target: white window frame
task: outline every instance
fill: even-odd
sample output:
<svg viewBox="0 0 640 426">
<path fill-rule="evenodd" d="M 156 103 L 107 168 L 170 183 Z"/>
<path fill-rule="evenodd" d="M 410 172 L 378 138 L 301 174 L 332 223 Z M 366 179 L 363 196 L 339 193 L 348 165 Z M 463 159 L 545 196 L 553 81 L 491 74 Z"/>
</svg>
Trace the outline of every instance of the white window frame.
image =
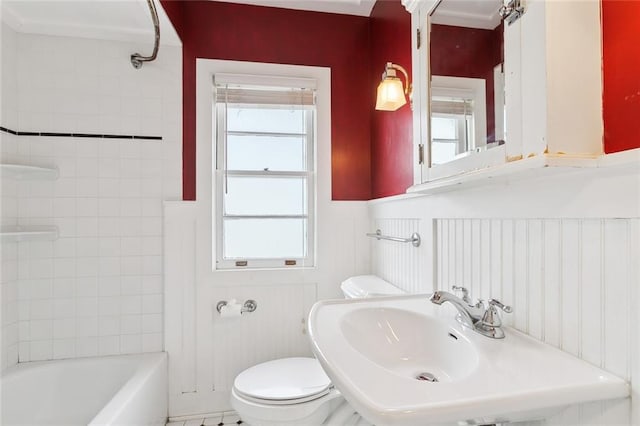
<svg viewBox="0 0 640 426">
<path fill-rule="evenodd" d="M 344 204 L 331 202 L 331 69 L 327 67 L 307 66 L 196 58 L 196 173 L 196 201 L 185 201 L 185 204 L 193 204 L 196 214 L 193 225 L 184 223 L 184 235 L 194 234 L 196 245 L 194 262 L 195 278 L 201 285 L 224 286 L 247 283 L 246 279 L 257 284 L 316 282 L 328 280 L 330 276 L 323 256 L 331 251 L 333 240 L 324 236 L 338 218 L 342 218 L 342 209 L 337 209 Z M 253 75 L 275 75 L 291 78 L 312 79 L 316 80 L 316 141 L 315 148 L 316 168 L 315 215 L 314 266 L 269 268 L 263 271 L 255 268 L 217 269 L 215 261 L 217 255 L 215 222 L 216 218 L 214 190 L 216 183 L 215 169 L 216 153 L 212 143 L 215 127 L 213 116 L 214 76 L 222 73 Z M 263 277 L 256 282 L 253 277 Z"/>
<path fill-rule="evenodd" d="M 297 172 L 291 171 L 228 170 L 225 163 L 227 145 L 225 141 L 228 133 L 224 125 L 226 121 L 224 103 L 216 103 L 214 107 L 216 118 L 215 146 L 217 151 L 215 192 L 216 196 L 216 242 L 217 248 L 216 269 L 255 268 L 302 267 L 314 266 L 315 216 L 315 106 L 311 106 L 306 110 L 305 128 L 304 132 L 305 138 L 306 163 L 304 171 Z M 288 219 L 306 219 L 306 240 L 304 257 L 244 258 L 225 257 L 224 248 L 224 220 L 261 219 Z M 294 215 L 229 215 L 225 213 L 224 198 L 225 188 L 228 177 L 262 177 L 275 179 L 290 177 L 298 177 L 306 179 L 306 214 Z M 267 83 L 277 81 L 279 86 L 296 88 L 295 85 L 304 84 L 308 86 L 315 86 L 315 82 L 302 82 L 298 79 L 288 79 L 270 76 L 231 76 L 223 75 L 226 80 L 247 82 L 255 79 L 257 84 L 263 85 Z M 261 132 L 249 132 L 257 135 Z M 216 80 L 221 80 L 217 75 Z"/>
<path fill-rule="evenodd" d="M 456 156 L 453 158 L 458 158 L 462 155 L 468 155 L 469 146 L 474 144 L 474 140 L 470 139 L 475 135 L 470 135 L 469 128 L 473 128 L 473 116 L 457 114 L 439 113 L 432 113 L 432 118 L 439 118 L 454 119 L 456 123 L 456 138 L 452 139 L 445 139 L 432 137 L 431 144 L 440 143 L 448 143 L 456 145 Z M 450 159 L 442 163 L 435 162 L 432 154 L 431 163 L 434 165 L 443 164 L 452 160 Z"/>
<path fill-rule="evenodd" d="M 432 78 L 431 96 L 435 98 L 437 97 L 465 99 L 472 101 L 473 105 L 472 113 L 473 139 L 466 142 L 467 152 L 459 154 L 456 158 L 467 156 L 469 151 L 474 151 L 478 148 L 486 145 L 487 134 L 486 121 L 486 96 L 485 89 L 486 83 L 484 79 L 460 77 L 439 76 L 435 75 Z"/>
<path fill-rule="evenodd" d="M 226 169 L 226 138 L 228 133 L 226 127 L 226 110 L 223 103 L 214 101 L 213 109 L 215 116 L 213 123 L 215 129 L 213 143 L 216 148 L 215 177 L 214 193 L 215 197 L 215 215 L 215 243 L 217 248 L 215 261 L 216 269 L 257 269 L 308 267 L 315 266 L 315 222 L 316 162 L 315 145 L 316 135 L 315 104 L 306 110 L 305 129 L 306 170 L 297 172 L 293 171 L 238 171 Z M 305 253 L 303 257 L 243 258 L 224 257 L 224 220 L 251 219 L 283 219 L 290 218 L 306 220 L 306 236 Z M 241 215 L 237 216 L 225 214 L 224 201 L 225 186 L 228 177 L 262 177 L 271 178 L 300 177 L 306 179 L 306 214 L 298 215 Z M 253 85 L 272 86 L 287 88 L 298 88 L 302 87 L 315 89 L 315 82 L 309 79 L 291 78 L 276 76 L 239 75 L 217 74 L 214 78 L 216 83 L 229 82 L 249 86 Z"/>
</svg>

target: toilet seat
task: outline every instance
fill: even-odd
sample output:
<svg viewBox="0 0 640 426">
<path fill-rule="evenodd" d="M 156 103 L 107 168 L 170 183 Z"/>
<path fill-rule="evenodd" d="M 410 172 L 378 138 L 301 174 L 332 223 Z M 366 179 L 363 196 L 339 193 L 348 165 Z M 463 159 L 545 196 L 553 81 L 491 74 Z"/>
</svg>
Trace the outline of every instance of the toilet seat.
<svg viewBox="0 0 640 426">
<path fill-rule="evenodd" d="M 234 381 L 234 389 L 237 394 L 253 402 L 264 404 L 282 405 L 297 404 L 320 398 L 331 391 L 331 383 L 317 360 L 313 358 L 298 357 L 279 359 L 259 364 L 248 369 L 239 374 Z"/>
<path fill-rule="evenodd" d="M 312 401 L 321 398 L 330 393 L 332 389 L 330 388 L 322 392 L 303 398 L 287 400 L 282 400 L 264 399 L 256 398 L 238 391 L 235 387 L 233 390 L 237 396 L 242 398 L 246 400 L 257 404 L 278 406 L 279 405 L 291 405 L 300 404 Z"/>
</svg>

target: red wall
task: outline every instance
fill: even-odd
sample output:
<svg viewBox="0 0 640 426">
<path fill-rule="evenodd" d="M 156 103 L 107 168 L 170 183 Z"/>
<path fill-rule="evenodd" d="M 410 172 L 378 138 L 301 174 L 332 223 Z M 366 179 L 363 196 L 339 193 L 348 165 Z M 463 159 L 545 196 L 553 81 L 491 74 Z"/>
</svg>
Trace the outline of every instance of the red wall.
<svg viewBox="0 0 640 426">
<path fill-rule="evenodd" d="M 369 18 L 362 17 L 292 10 L 209 1 L 178 1 L 162 0 L 162 4 L 178 31 L 183 44 L 183 199 L 192 201 L 196 196 L 195 165 L 195 133 L 196 121 L 195 98 L 195 58 L 220 59 L 331 67 L 332 87 L 332 199 L 337 200 L 367 200 L 371 198 L 370 117 L 373 102 L 369 79 Z"/>
<path fill-rule="evenodd" d="M 371 113 L 371 137 L 372 199 L 404 193 L 407 188 L 413 184 L 413 152 L 412 129 L 412 112 L 408 103 L 396 111 L 376 111 L 374 107 L 376 89 L 387 61 L 403 66 L 411 76 L 411 16 L 398 0 L 377 0 L 370 16 L 371 52 L 371 64 L 370 68 L 371 82 L 370 89 L 372 100 L 370 105 Z"/>
<path fill-rule="evenodd" d="M 496 65 L 502 62 L 502 24 L 493 30 L 487 30 L 434 24 L 431 30 L 431 67 L 432 75 L 459 77 L 481 78 L 486 80 L 487 118 L 487 136 L 489 142 L 493 142 L 495 138 L 495 121 L 493 75 L 493 70 Z"/>
<path fill-rule="evenodd" d="M 217 2 L 161 0 L 183 42 L 184 91 L 183 168 L 183 197 L 187 200 L 195 199 L 195 57 L 323 66 L 332 68 L 332 197 L 336 200 L 363 200 L 402 193 L 412 182 L 412 150 L 411 113 L 408 105 L 395 112 L 374 111 L 375 91 L 386 61 L 402 64 L 410 73 L 410 17 L 397 0 L 378 0 L 369 18 L 230 4 Z M 604 146 L 607 153 L 640 147 L 640 42 L 640 0 L 602 0 L 604 92 L 603 96 Z M 473 49 L 462 49 L 451 43 L 454 38 L 448 36 L 433 46 L 450 43 L 440 61 L 433 61 L 434 73 L 444 75 L 468 75 L 491 78 L 484 74 L 466 74 L 458 64 L 458 55 L 473 55 Z M 489 108 L 488 129 L 492 128 L 493 108 Z M 490 67 L 500 62 L 494 51 Z M 492 100 L 493 89 L 488 85 L 487 92 Z M 485 59 L 491 55 L 482 54 L 478 60 Z M 446 71 L 457 67 L 459 71 Z M 494 41 L 493 48 L 500 50 Z"/>
<path fill-rule="evenodd" d="M 602 0 L 603 53 L 603 107 L 604 129 L 604 149 L 606 153 L 616 152 L 640 147 L 640 0 Z"/>
</svg>

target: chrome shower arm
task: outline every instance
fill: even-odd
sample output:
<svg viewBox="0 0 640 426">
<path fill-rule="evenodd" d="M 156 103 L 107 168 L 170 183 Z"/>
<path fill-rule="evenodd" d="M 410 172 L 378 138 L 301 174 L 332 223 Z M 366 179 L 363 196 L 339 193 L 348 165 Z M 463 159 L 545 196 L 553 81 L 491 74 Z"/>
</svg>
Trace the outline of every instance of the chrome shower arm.
<svg viewBox="0 0 640 426">
<path fill-rule="evenodd" d="M 132 54 L 130 58 L 132 64 L 134 68 L 138 69 L 142 68 L 143 62 L 148 62 L 152 61 L 156 59 L 159 48 L 160 38 L 160 29 L 158 16 L 156 8 L 153 0 L 147 0 L 154 26 L 155 33 L 155 37 L 153 53 L 149 56 L 143 56 L 138 53 Z"/>
</svg>

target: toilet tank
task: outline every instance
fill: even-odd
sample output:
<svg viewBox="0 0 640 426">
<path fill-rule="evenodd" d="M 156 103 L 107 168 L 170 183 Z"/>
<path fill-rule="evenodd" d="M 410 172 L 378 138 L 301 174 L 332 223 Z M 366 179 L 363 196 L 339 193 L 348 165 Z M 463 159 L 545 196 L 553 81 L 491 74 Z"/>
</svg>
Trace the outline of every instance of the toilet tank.
<svg viewBox="0 0 640 426">
<path fill-rule="evenodd" d="M 341 289 L 346 299 L 359 298 L 363 298 L 379 296 L 403 295 L 405 292 L 397 287 L 377 276 L 373 275 L 361 275 L 357 276 L 351 277 L 342 282 Z"/>
</svg>

